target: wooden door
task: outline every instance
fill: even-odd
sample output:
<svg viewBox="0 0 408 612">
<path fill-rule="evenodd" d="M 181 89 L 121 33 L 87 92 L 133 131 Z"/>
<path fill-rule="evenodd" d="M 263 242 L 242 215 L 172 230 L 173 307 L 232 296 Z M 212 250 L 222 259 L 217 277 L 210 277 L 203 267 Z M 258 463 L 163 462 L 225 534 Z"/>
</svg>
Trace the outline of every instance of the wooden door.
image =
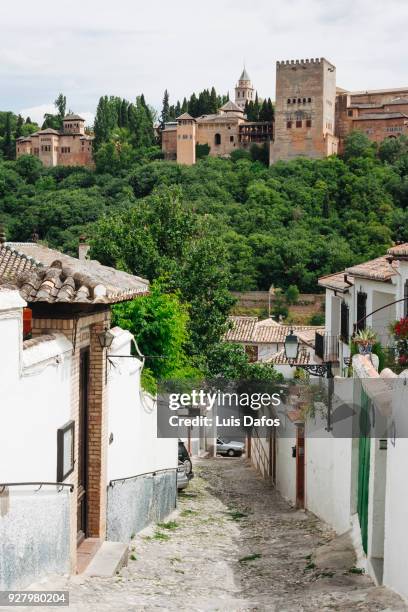
<svg viewBox="0 0 408 612">
<path fill-rule="evenodd" d="M 296 439 L 296 504 L 298 508 L 304 508 L 305 494 L 305 447 L 304 430 L 304 426 L 297 426 Z"/>
<path fill-rule="evenodd" d="M 79 545 L 87 535 L 87 493 L 88 459 L 88 397 L 89 375 L 89 349 L 82 349 L 80 355 L 79 397 L 78 441 L 78 483 L 77 506 L 77 544 Z"/>
<path fill-rule="evenodd" d="M 368 532 L 368 512 L 369 490 L 370 462 L 370 451 L 371 445 L 370 428 L 371 426 L 369 413 L 371 406 L 370 399 L 362 388 L 361 393 L 360 432 L 359 443 L 358 490 L 358 494 L 357 507 L 361 532 L 362 544 L 365 553 L 367 554 Z"/>
</svg>

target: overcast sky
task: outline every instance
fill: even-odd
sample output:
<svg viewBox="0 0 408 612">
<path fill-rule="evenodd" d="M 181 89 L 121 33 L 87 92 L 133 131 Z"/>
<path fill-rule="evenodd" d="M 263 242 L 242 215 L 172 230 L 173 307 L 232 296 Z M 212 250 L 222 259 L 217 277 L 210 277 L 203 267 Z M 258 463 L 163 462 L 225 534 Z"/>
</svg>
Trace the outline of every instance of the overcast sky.
<svg viewBox="0 0 408 612">
<path fill-rule="evenodd" d="M 65 2 L 50 0 L 2 0 L 0 4 L 0 109 L 28 114 L 39 121 L 45 111 L 50 111 L 56 95 L 61 91 L 67 96 L 68 106 L 91 121 L 99 96 L 106 94 L 118 95 L 131 100 L 142 92 L 150 104 L 160 109 L 164 88 L 170 90 L 171 102 L 212 85 L 220 92 L 232 92 L 244 62 L 260 97 L 275 96 L 275 60 L 325 57 L 337 66 L 337 85 L 356 90 L 408 85 L 407 37 L 408 25 L 408 0 L 192 0 L 115 0 L 72 0 Z"/>
</svg>

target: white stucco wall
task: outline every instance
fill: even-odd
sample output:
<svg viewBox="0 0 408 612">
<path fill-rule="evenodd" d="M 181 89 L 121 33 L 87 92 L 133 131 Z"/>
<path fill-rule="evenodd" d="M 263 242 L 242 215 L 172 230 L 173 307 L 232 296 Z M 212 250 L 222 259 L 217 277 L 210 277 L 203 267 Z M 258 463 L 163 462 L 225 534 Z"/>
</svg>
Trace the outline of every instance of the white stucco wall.
<svg viewBox="0 0 408 612">
<path fill-rule="evenodd" d="M 408 439 L 397 437 L 394 446 L 392 440 L 388 439 L 386 477 L 385 526 L 384 559 L 384 571 L 383 580 L 384 584 L 390 587 L 408 599 L 408 575 L 406 559 L 406 552 L 408 548 L 407 514 L 408 504 L 408 481 L 406 473 L 406 468 L 408 453 Z M 394 397 L 394 410 L 400 411 L 404 417 L 407 413 L 408 401 L 408 386 L 401 382 L 398 386 L 398 391 Z M 399 428 L 397 424 L 397 436 Z"/>
<path fill-rule="evenodd" d="M 305 451 L 306 493 L 305 503 L 306 508 L 318 516 L 331 526 L 339 535 L 350 529 L 351 475 L 352 438 L 315 438 L 306 435 Z"/>
<path fill-rule="evenodd" d="M 57 429 L 70 420 L 71 374 L 71 358 L 72 344 L 61 334 L 54 334 L 55 340 L 49 340 L 23 350 L 22 339 L 22 307 L 26 305 L 16 292 L 2 292 L 0 294 L 0 382 L 2 393 L 2 400 L 0 408 L 0 482 L 45 481 L 55 482 L 57 478 Z"/>
<path fill-rule="evenodd" d="M 122 478 L 169 468 L 176 468 L 178 463 L 178 439 L 157 439 L 157 406 L 150 396 L 140 393 L 140 375 L 142 362 L 137 359 L 114 357 L 115 354 L 120 355 L 130 355 L 132 335 L 128 332 L 119 328 L 113 328 L 115 339 L 109 352 L 113 366 L 109 364 L 108 381 L 108 436 L 113 433 L 113 441 L 108 447 L 108 465 L 107 476 L 108 482 L 113 479 Z"/>
<path fill-rule="evenodd" d="M 292 456 L 292 447 L 296 445 L 295 427 L 289 424 L 288 428 L 293 428 L 293 437 L 289 435 L 288 430 L 285 435 L 285 436 L 277 434 L 276 468 L 276 487 L 283 497 L 292 504 L 296 504 L 296 458 Z"/>
</svg>

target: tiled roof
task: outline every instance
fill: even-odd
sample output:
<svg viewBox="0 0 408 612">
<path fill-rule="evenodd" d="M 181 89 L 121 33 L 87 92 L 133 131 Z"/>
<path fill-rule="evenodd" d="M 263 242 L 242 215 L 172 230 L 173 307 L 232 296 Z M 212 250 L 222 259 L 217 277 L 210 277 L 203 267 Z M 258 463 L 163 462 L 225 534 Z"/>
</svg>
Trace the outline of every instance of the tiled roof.
<svg viewBox="0 0 408 612">
<path fill-rule="evenodd" d="M 52 128 L 45 128 L 45 129 L 37 131 L 37 132 L 31 134 L 30 137 L 32 136 L 36 136 L 49 134 L 54 135 L 60 135 L 60 132 Z"/>
<path fill-rule="evenodd" d="M 257 317 L 246 317 L 232 316 L 228 318 L 232 325 L 231 329 L 228 330 L 224 336 L 224 340 L 228 342 L 244 342 L 253 337 L 254 329 L 257 322 Z"/>
<path fill-rule="evenodd" d="M 80 121 L 84 121 L 86 120 L 77 114 L 75 114 L 71 113 L 64 116 L 63 121 L 71 121 L 76 120 Z"/>
<path fill-rule="evenodd" d="M 204 115 L 197 118 L 197 123 L 231 123 L 231 124 L 235 123 L 240 119 L 244 119 L 242 111 L 241 110 L 239 114 L 237 110 L 236 112 L 230 112 L 227 114 L 220 114 Z"/>
<path fill-rule="evenodd" d="M 333 274 L 321 277 L 318 280 L 318 285 L 324 287 L 338 291 L 344 292 L 351 286 L 345 280 L 346 273 L 344 271 L 342 272 Z M 347 279 L 351 285 L 354 284 L 352 276 L 347 278 Z"/>
<path fill-rule="evenodd" d="M 346 269 L 346 272 L 354 276 L 382 281 L 389 281 L 395 274 L 395 269 L 386 256 L 384 256 L 362 263 Z"/>
<path fill-rule="evenodd" d="M 3 243 L 0 247 L 0 284 L 17 288 L 23 298 L 28 302 L 103 304 L 114 303 L 131 299 L 148 291 L 149 284 L 146 280 L 103 265 L 93 260 L 82 261 L 36 243 Z"/>
<path fill-rule="evenodd" d="M 239 79 L 241 81 L 250 81 L 250 78 L 248 73 L 245 67 L 244 68 Z"/>
<path fill-rule="evenodd" d="M 308 352 L 300 350 L 298 356 L 296 360 L 296 364 L 291 364 L 288 360 L 285 353 L 284 348 L 282 350 L 276 353 L 269 358 L 265 360 L 266 363 L 270 363 L 276 365 L 286 365 L 307 364 L 310 362 L 310 356 Z"/>
<path fill-rule="evenodd" d="M 303 343 L 301 336 L 303 333 L 308 345 L 311 341 L 310 339 L 316 331 L 323 331 L 324 327 L 320 326 L 282 325 L 270 319 L 258 321 L 256 317 L 229 317 L 233 327 L 224 335 L 224 341 L 231 342 L 238 342 L 254 344 L 273 344 L 284 343 L 287 335 L 293 330 L 298 336 Z"/>
<path fill-rule="evenodd" d="M 178 117 L 177 116 L 177 121 L 182 120 L 196 120 L 188 113 L 186 112 L 184 113 Z"/>
<path fill-rule="evenodd" d="M 406 258 L 408 257 L 408 243 L 404 243 L 404 244 L 397 245 L 387 250 L 388 255 L 390 255 L 394 258 L 398 259 L 399 257 Z"/>
<path fill-rule="evenodd" d="M 231 111 L 242 113 L 243 111 L 238 105 L 233 102 L 229 100 L 220 108 L 220 111 L 228 112 Z"/>
</svg>

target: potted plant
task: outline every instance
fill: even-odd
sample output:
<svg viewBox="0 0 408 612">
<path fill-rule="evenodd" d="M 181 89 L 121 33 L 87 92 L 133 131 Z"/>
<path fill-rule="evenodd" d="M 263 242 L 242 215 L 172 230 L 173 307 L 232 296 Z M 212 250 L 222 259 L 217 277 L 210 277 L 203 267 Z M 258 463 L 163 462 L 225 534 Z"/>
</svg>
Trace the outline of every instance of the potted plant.
<svg viewBox="0 0 408 612">
<path fill-rule="evenodd" d="M 391 324 L 390 330 L 393 335 L 395 340 L 398 357 L 398 361 L 399 365 L 408 367 L 408 316 L 407 316 Z"/>
<path fill-rule="evenodd" d="M 354 342 L 357 346 L 360 354 L 370 354 L 374 345 L 377 341 L 377 334 L 371 328 L 367 328 L 357 332 L 357 333 L 353 339 Z"/>
</svg>

